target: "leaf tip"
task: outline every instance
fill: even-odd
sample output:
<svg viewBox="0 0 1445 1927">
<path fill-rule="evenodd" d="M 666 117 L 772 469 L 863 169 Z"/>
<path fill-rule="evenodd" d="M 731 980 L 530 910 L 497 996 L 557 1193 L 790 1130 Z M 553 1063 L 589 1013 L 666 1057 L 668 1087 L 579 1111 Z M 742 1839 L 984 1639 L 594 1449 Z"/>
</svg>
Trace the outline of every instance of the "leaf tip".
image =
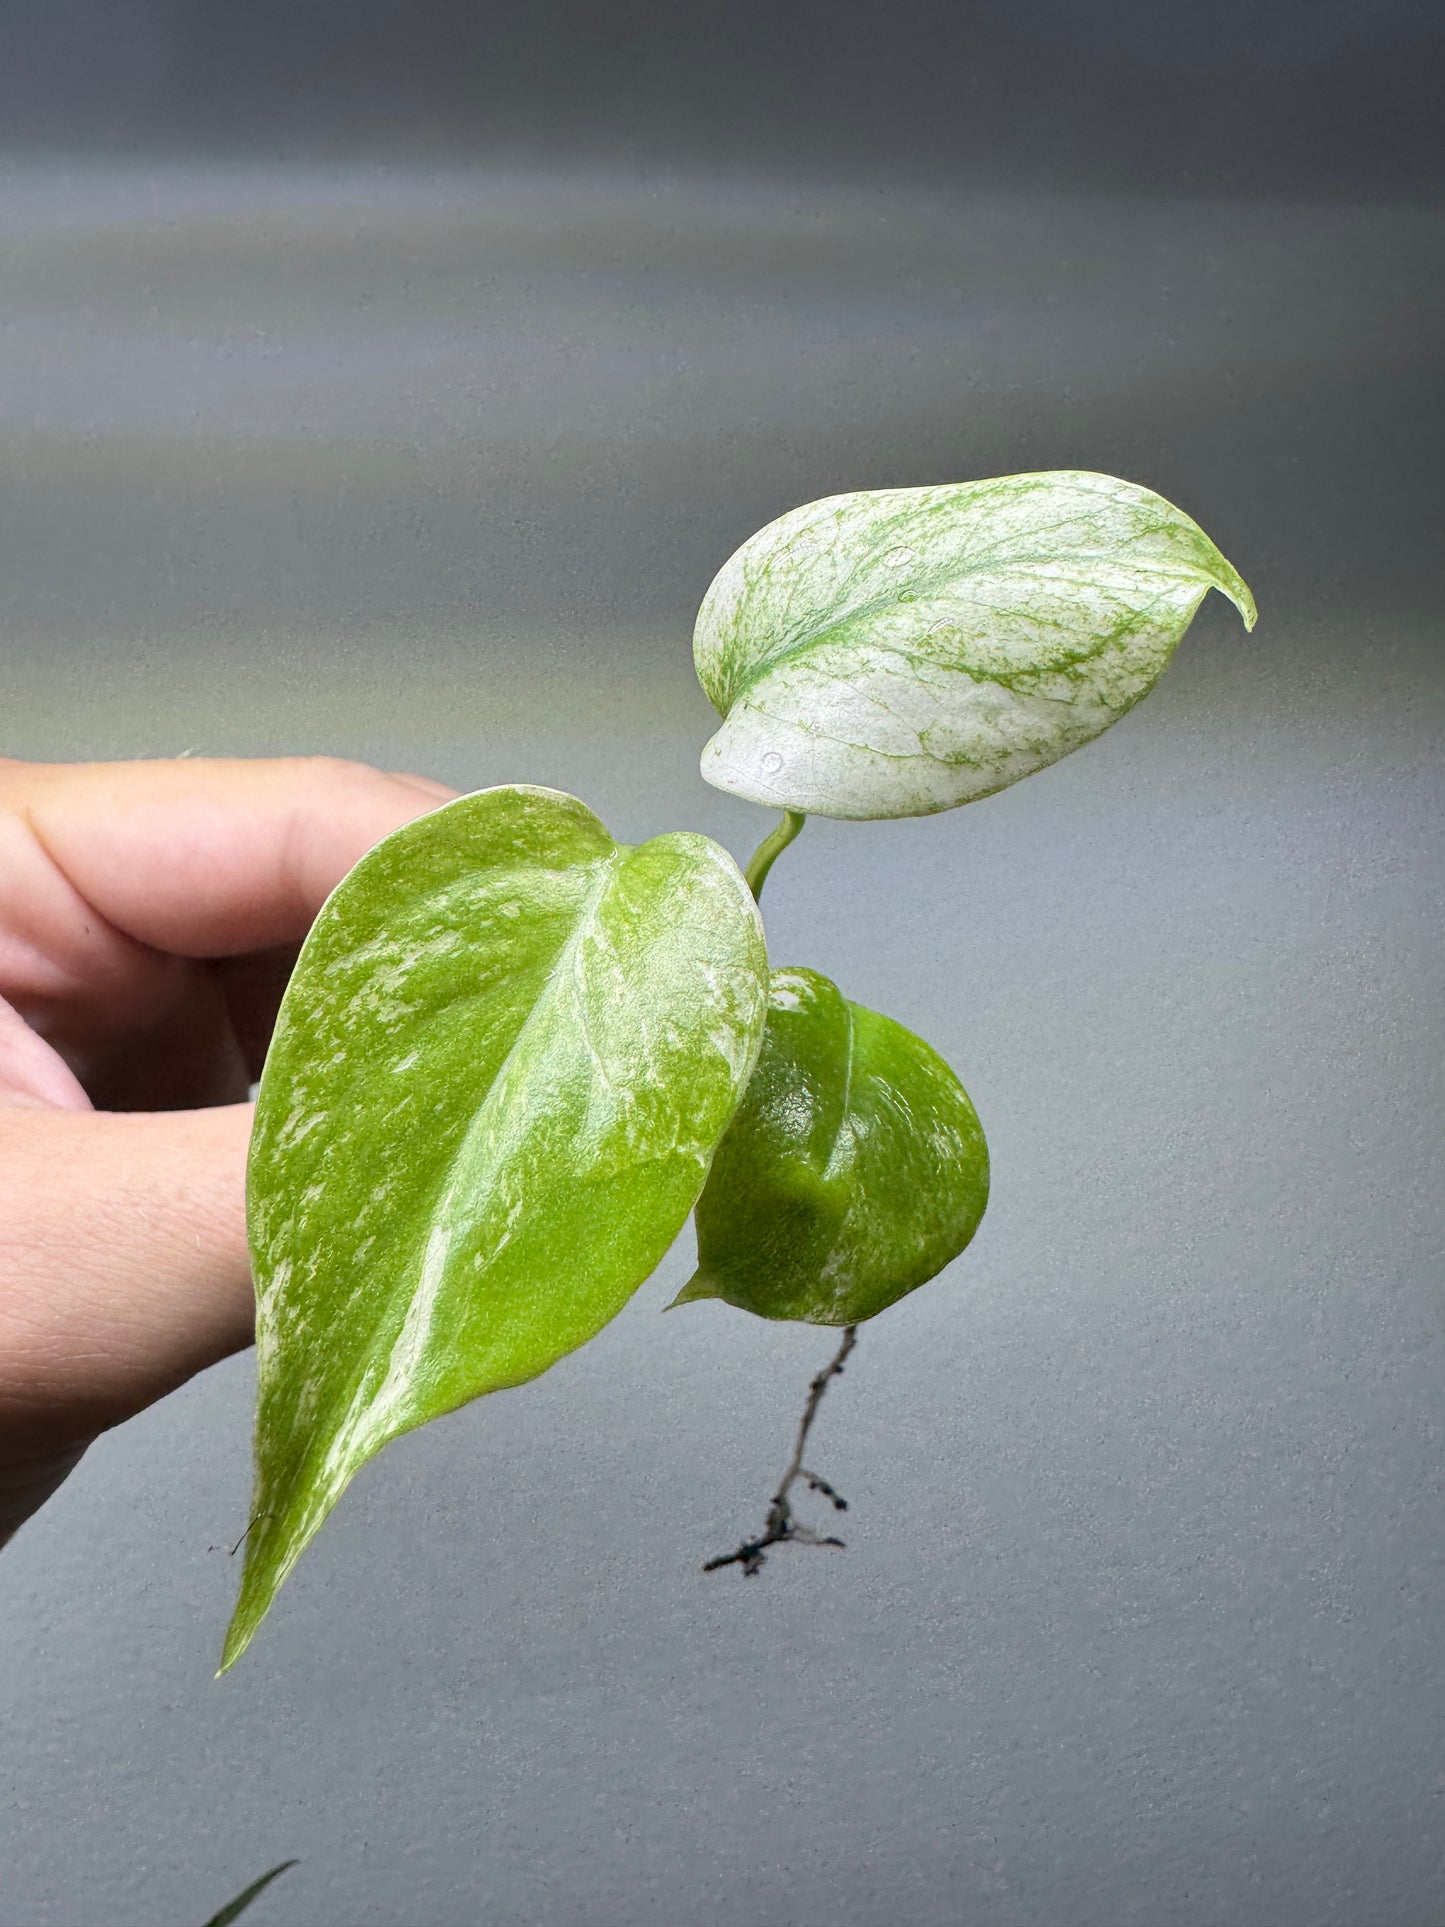
<svg viewBox="0 0 1445 1927">
<path fill-rule="evenodd" d="M 273 1881 L 300 1863 L 297 1858 L 289 1858 L 270 1870 L 233 1899 L 206 1923 L 204 1927 L 230 1927 L 251 1904 Z"/>
<path fill-rule="evenodd" d="M 664 1312 L 688 1303 L 721 1297 L 721 1292 L 709 1274 L 699 1268 L 669 1304 L 663 1307 Z"/>
<path fill-rule="evenodd" d="M 1247 632 L 1253 632 L 1259 615 L 1252 591 L 1242 577 L 1226 559 L 1215 551 L 1222 568 L 1214 583 L 1236 608 Z"/>
<path fill-rule="evenodd" d="M 234 1612 L 225 1636 L 220 1665 L 214 1677 L 219 1680 L 236 1664 L 248 1649 L 270 1604 L 269 1599 L 259 1612 L 249 1607 L 244 1595 Z"/>
<path fill-rule="evenodd" d="M 216 1681 L 222 1679 L 241 1657 L 249 1643 L 250 1637 L 249 1633 L 239 1638 L 232 1633 L 228 1633 L 223 1648 L 220 1665 L 213 1676 Z"/>
</svg>

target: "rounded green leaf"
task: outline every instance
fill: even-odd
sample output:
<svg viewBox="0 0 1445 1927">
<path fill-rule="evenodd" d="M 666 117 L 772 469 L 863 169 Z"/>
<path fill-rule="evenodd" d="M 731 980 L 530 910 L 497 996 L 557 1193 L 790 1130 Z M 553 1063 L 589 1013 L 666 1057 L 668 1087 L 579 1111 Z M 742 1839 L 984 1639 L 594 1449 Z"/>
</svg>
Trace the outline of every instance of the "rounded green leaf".
<svg viewBox="0 0 1445 1927">
<path fill-rule="evenodd" d="M 1256 610 L 1247 585 L 1192 520 L 1156 493 L 1106 475 L 1061 470 L 964 484 L 839 495 L 795 509 L 748 539 L 715 577 L 698 616 L 694 648 L 699 681 L 725 721 L 703 751 L 702 774 L 719 788 L 776 808 L 848 819 L 932 814 L 993 793 L 1091 741 L 1144 696 L 1161 674 L 1209 587 L 1221 589 L 1252 629 Z"/>
<path fill-rule="evenodd" d="M 578 800 L 546 789 L 507 787 L 466 796 L 400 829 L 369 853 L 330 897 L 310 934 L 288 989 L 261 1083 L 247 1183 L 258 1305 L 257 1489 L 241 1593 L 223 1662 L 238 1658 L 289 1570 L 357 1469 L 392 1438 L 481 1394 L 531 1379 L 606 1325 L 654 1268 L 683 1224 L 755 1063 L 766 1014 L 766 957 L 758 910 L 730 856 L 701 835 L 664 835 L 634 849 L 619 844 Z"/>
<path fill-rule="evenodd" d="M 988 1197 L 989 1169 L 985 1138 L 971 1102 L 950 1068 L 927 1044 L 893 1020 L 846 1000 L 831 981 L 808 969 L 785 969 L 771 975 L 767 1025 L 758 1065 L 740 1108 L 719 1146 L 696 1212 L 699 1269 L 675 1303 L 715 1297 L 765 1317 L 841 1327 L 866 1320 L 935 1275 L 969 1243 L 982 1217 Z"/>
</svg>

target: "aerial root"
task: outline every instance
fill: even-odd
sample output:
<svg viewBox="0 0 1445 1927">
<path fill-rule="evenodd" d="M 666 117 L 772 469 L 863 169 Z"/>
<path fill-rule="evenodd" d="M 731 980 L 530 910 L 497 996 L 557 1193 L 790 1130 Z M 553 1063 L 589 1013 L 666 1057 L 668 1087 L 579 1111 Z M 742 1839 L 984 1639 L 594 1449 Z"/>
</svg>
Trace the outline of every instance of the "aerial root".
<svg viewBox="0 0 1445 1927">
<path fill-rule="evenodd" d="M 733 1552 L 712 1558 L 701 1567 L 706 1573 L 739 1563 L 745 1576 L 754 1576 L 764 1565 L 767 1549 L 786 1542 L 843 1549 L 845 1542 L 837 1536 L 825 1535 L 795 1517 L 789 1494 L 799 1480 L 828 1500 L 837 1512 L 847 1511 L 847 1502 L 828 1481 L 803 1466 L 803 1457 L 811 1427 L 831 1379 L 842 1375 L 845 1362 L 856 1345 L 857 1326 L 846 1327 L 840 1347 L 831 1362 L 811 1381 L 808 1399 L 798 1428 L 792 1459 L 770 1503 L 764 1529 L 758 1537 L 743 1541 Z"/>
</svg>

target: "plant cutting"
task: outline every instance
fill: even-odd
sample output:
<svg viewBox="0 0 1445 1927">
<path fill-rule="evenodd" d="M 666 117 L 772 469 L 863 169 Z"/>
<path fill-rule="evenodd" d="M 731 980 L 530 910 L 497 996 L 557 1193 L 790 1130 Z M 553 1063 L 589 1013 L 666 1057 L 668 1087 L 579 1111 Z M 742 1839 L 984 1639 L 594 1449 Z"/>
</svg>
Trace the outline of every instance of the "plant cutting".
<svg viewBox="0 0 1445 1927">
<path fill-rule="evenodd" d="M 522 784 L 478 791 L 405 825 L 370 851 L 325 902 L 290 979 L 261 1080 L 248 1172 L 248 1213 L 257 1298 L 256 1490 L 239 1599 L 225 1643 L 222 1671 L 243 1653 L 294 1564 L 360 1467 L 393 1438 L 483 1395 L 524 1384 L 595 1335 L 645 1282 L 694 1213 L 699 1263 L 675 1304 L 716 1297 L 755 1315 L 839 1328 L 839 1353 L 813 1383 L 791 1462 L 759 1534 L 710 1564 L 757 1572 L 770 1546 L 824 1539 L 792 1514 L 799 1481 L 841 1509 L 840 1496 L 803 1462 L 813 1415 L 867 1321 L 947 1267 L 976 1233 L 989 1193 L 986 1139 L 962 1084 L 928 1044 L 799 961 L 770 961 L 758 904 L 771 866 L 814 815 L 861 820 L 931 814 L 983 798 L 1075 751 L 1124 715 L 1160 677 L 1206 592 L 1219 588 L 1253 627 L 1251 592 L 1199 526 L 1156 493 L 1105 475 L 1069 471 L 836 496 L 793 510 L 754 535 L 726 562 L 703 599 L 693 643 L 698 677 L 722 720 L 701 755 L 707 781 L 782 814 L 745 869 L 708 837 L 675 831 L 623 846 L 578 798 Z"/>
</svg>

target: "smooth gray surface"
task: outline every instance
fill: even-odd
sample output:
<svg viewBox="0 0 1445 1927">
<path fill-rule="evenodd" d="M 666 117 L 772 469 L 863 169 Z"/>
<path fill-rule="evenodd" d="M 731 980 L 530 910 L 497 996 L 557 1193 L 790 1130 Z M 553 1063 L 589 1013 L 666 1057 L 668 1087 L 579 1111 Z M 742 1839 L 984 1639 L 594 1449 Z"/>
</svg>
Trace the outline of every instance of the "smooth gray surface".
<svg viewBox="0 0 1445 1927">
<path fill-rule="evenodd" d="M 825 1339 L 710 1306 L 657 1316 L 689 1268 L 682 1246 L 604 1336 L 541 1380 L 401 1440 L 356 1482 L 237 1672 L 212 1682 L 247 1505 L 251 1361 L 232 1360 L 107 1440 L 0 1560 L 0 1920 L 8 1927 L 142 1927 L 195 1921 L 284 1855 L 302 1860 L 255 1908 L 256 1927 L 956 1927 L 1422 1927 L 1445 1918 L 1440 1079 L 1441 938 L 1438 349 L 1425 317 L 1440 280 L 1442 221 L 1420 212 L 993 198 L 958 201 L 484 173 L 84 167 L 13 168 L 0 182 L 0 725 L 9 754 L 64 757 L 339 749 L 473 783 L 523 778 L 576 789 L 624 836 L 695 826 L 745 854 L 769 819 L 702 786 L 694 768 L 711 713 L 690 679 L 689 620 L 713 567 L 770 514 L 831 489 L 1072 464 L 1111 469 L 1161 488 L 1202 520 L 1260 595 L 1254 638 L 1213 598 L 1156 695 L 1094 747 L 981 806 L 915 824 L 811 826 L 768 885 L 770 946 L 919 1029 L 960 1068 L 990 1135 L 997 1180 L 984 1230 L 954 1270 L 873 1325 L 819 1422 L 818 1459 L 852 1500 L 846 1554 L 780 1553 L 755 1583 L 696 1569 L 758 1520 Z"/>
<path fill-rule="evenodd" d="M 1445 21 L 1433 0 L 1211 0 L 1207 13 L 1148 0 L 889 0 L 886 17 L 868 0 L 728 0 L 728 5 L 679 5 L 676 0 L 537 0 L 511 7 L 452 0 L 260 0 L 231 8 L 206 0 L 5 0 L 0 122 L 8 142 L 120 151 L 438 155 L 595 165 L 600 157 L 651 169 L 673 166 L 859 182 L 950 180 L 1171 195 L 1212 190 L 1317 201 L 1438 201 L 1445 179 L 1438 98 L 1445 73 Z"/>
</svg>

